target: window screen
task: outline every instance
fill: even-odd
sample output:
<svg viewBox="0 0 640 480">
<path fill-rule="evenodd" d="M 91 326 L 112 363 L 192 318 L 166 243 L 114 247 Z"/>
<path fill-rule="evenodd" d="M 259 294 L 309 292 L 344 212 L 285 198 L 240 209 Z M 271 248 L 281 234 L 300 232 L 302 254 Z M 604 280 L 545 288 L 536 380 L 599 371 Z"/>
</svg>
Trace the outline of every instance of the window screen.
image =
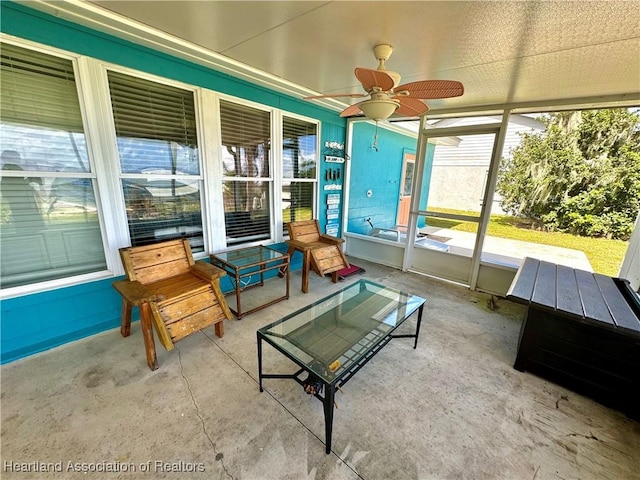
<svg viewBox="0 0 640 480">
<path fill-rule="evenodd" d="M 230 245 L 270 238 L 270 203 L 272 179 L 270 174 L 271 166 L 270 146 L 271 142 L 271 116 L 268 112 L 226 101 L 220 101 L 220 117 L 222 136 L 223 174 L 223 194 L 227 243 Z"/>
<path fill-rule="evenodd" d="M 201 201 L 202 181 L 201 177 L 195 116 L 194 92 L 115 72 L 109 71 L 108 76 L 121 171 L 121 178 L 132 246 L 144 245 L 177 238 L 188 238 L 194 252 L 203 251 L 204 247 Z"/>
<path fill-rule="evenodd" d="M 1 274 L 2 289 L 104 270 L 106 264 L 95 197 L 95 182 L 88 156 L 73 66 L 69 60 L 4 43 L 1 50 L 0 102 L 2 106 L 0 117 L 1 150 L 0 191 L 2 199 L 0 206 Z"/>
</svg>

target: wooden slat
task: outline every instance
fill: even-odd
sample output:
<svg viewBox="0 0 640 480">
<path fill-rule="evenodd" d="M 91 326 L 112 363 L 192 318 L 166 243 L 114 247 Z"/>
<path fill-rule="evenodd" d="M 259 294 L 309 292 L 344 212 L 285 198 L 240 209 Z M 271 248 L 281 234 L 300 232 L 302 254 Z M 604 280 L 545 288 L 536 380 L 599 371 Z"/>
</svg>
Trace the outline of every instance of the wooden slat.
<svg viewBox="0 0 640 480">
<path fill-rule="evenodd" d="M 150 304 L 152 315 L 152 320 L 161 343 L 168 351 L 172 350 L 174 346 L 173 342 L 165 324 L 163 318 L 158 309 L 157 303 L 153 302 Z"/>
<path fill-rule="evenodd" d="M 322 260 L 318 262 L 318 266 L 323 273 L 329 273 L 329 270 L 336 267 L 344 268 L 344 263 L 340 256 L 335 256 L 337 257 L 327 258 Z"/>
<path fill-rule="evenodd" d="M 556 309 L 556 265 L 548 262 L 540 261 L 537 275 L 531 300 L 531 302 L 552 309 Z"/>
<path fill-rule="evenodd" d="M 581 270 L 576 270 L 575 274 L 582 304 L 584 315 L 587 319 L 599 321 L 614 325 L 613 320 L 605 303 L 599 288 L 592 273 Z"/>
<path fill-rule="evenodd" d="M 190 315 L 207 308 L 212 304 L 216 304 L 217 302 L 212 290 L 209 285 L 209 288 L 196 291 L 194 294 L 185 295 L 162 302 L 158 302 L 158 308 L 163 318 L 166 325 L 179 320 L 184 317 Z"/>
<path fill-rule="evenodd" d="M 317 249 L 312 252 L 313 257 L 318 261 L 326 258 L 330 258 L 340 256 L 336 246 L 329 246 L 323 248 Z"/>
<path fill-rule="evenodd" d="M 513 297 L 513 300 L 522 300 L 528 304 L 531 300 L 532 295 L 540 261 L 532 258 L 526 257 L 523 264 L 520 267 L 507 293 L 507 298 Z"/>
<path fill-rule="evenodd" d="M 128 250 L 133 262 L 137 269 L 150 267 L 162 263 L 170 262 L 186 258 L 184 247 L 181 240 L 176 242 L 165 242 L 149 246 L 154 248 L 135 247 Z"/>
<path fill-rule="evenodd" d="M 557 309 L 576 315 L 580 317 L 584 317 L 584 313 L 579 293 L 574 269 L 563 265 L 557 265 Z"/>
<path fill-rule="evenodd" d="M 162 299 L 166 299 L 179 296 L 198 288 L 210 285 L 210 282 L 205 281 L 196 276 L 189 274 L 183 274 L 170 278 L 166 279 L 146 285 L 149 290 Z"/>
<path fill-rule="evenodd" d="M 184 240 L 175 240 L 142 247 L 135 247 L 121 250 L 123 261 L 129 270 L 132 268 L 136 280 L 144 284 L 152 283 L 160 279 L 181 274 L 189 270 L 191 258 L 190 252 L 186 246 Z"/>
<path fill-rule="evenodd" d="M 301 241 L 306 243 L 318 241 L 320 233 L 317 221 L 311 220 L 312 221 L 292 222 L 286 225 L 287 226 L 291 239 Z"/>
<path fill-rule="evenodd" d="M 339 247 L 333 245 L 331 246 L 312 251 L 311 253 L 315 263 L 321 275 L 339 270 L 346 267 L 344 259 Z"/>
<path fill-rule="evenodd" d="M 171 277 L 183 274 L 189 271 L 189 263 L 187 257 L 180 259 L 165 263 L 157 264 L 157 265 L 145 268 L 136 268 L 136 277 L 139 282 L 143 284 L 147 284 L 152 283 L 164 278 Z"/>
<path fill-rule="evenodd" d="M 614 282 L 612 278 L 597 273 L 593 275 L 598 285 L 613 319 L 615 325 L 621 328 L 636 332 L 640 331 L 640 323 L 631 308 Z"/>
<path fill-rule="evenodd" d="M 174 342 L 176 342 L 192 333 L 214 324 L 224 319 L 224 315 L 218 304 L 216 304 L 211 306 L 207 309 L 196 313 L 168 326 L 169 333 Z"/>
</svg>

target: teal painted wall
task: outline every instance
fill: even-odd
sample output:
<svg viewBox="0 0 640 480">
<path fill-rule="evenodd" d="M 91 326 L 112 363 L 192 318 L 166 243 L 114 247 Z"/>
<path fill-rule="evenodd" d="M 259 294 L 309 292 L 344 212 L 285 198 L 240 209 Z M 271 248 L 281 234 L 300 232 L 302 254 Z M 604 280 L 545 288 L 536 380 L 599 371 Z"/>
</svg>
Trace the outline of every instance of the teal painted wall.
<svg viewBox="0 0 640 480">
<path fill-rule="evenodd" d="M 326 141 L 345 141 L 345 121 L 335 113 L 294 98 L 286 96 L 209 69 L 42 13 L 7 1 L 1 1 L 0 6 L 0 24 L 1 32 L 160 76 L 224 93 L 321 120 L 321 145 Z M 109 329 L 118 327 L 120 322 L 120 298 L 111 285 L 114 278 L 0 301 L 1 328 L 0 349 L 0 363 L 4 363 Z M 321 160 L 319 191 L 322 200 L 326 165 Z M 297 252 L 292 260 L 293 269 L 301 267 L 301 256 Z M 320 202 L 319 218 L 324 227 L 324 211 Z M 228 280 L 223 280 L 223 289 L 230 289 L 231 285 Z M 286 251 L 286 244 L 277 244 L 276 248 Z M 292 292 L 299 292 L 299 286 L 291 284 Z"/>
<path fill-rule="evenodd" d="M 415 138 L 378 128 L 377 151 L 372 147 L 376 130 L 376 126 L 365 122 L 354 124 L 349 193 L 349 208 L 346 213 L 348 232 L 366 234 L 372 229 L 365 219 L 370 218 L 374 228 L 394 228 L 396 224 L 404 153 L 408 152 L 415 153 L 417 143 Z M 432 165 L 433 146 L 429 144 L 420 198 L 422 199 L 421 208 L 425 207 Z M 374 194 L 368 198 L 366 194 L 369 189 Z M 420 220 L 418 227 L 424 226 L 424 219 Z"/>
</svg>

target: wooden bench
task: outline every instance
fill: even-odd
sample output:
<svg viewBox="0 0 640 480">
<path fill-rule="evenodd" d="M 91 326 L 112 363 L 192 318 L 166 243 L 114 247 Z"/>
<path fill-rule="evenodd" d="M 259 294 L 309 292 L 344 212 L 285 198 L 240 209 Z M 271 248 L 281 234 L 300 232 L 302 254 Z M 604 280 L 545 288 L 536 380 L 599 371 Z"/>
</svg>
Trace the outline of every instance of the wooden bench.
<svg viewBox="0 0 640 480">
<path fill-rule="evenodd" d="M 525 258 L 518 271 L 507 294 L 507 299 L 529 306 L 522 325 L 514 368 L 521 371 L 530 370 L 624 412 L 635 418 L 640 418 L 640 297 L 632 290 L 627 281 L 530 258 Z"/>
<path fill-rule="evenodd" d="M 152 328 L 152 323 L 161 343 L 168 351 L 174 349 L 174 343 L 188 335 L 214 324 L 216 335 L 221 338 L 224 334 L 223 319 L 231 319 L 231 314 L 219 286 L 219 279 L 225 272 L 208 263 L 201 261 L 194 262 L 188 240 L 180 239 L 144 246 L 121 248 L 120 253 L 127 279 L 114 282 L 113 285 L 123 298 L 122 310 L 121 333 L 125 337 L 130 335 L 131 314 L 133 306 L 139 308 L 148 366 L 153 370 L 158 368 Z"/>
</svg>

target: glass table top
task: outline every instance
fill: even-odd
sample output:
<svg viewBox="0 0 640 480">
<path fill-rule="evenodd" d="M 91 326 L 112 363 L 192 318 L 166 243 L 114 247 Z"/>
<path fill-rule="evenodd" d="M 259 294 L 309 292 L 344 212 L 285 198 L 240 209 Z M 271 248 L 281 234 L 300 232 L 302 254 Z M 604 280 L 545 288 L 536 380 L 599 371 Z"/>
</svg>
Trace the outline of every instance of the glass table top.
<svg viewBox="0 0 640 480">
<path fill-rule="evenodd" d="M 259 245 L 230 251 L 213 254 L 215 258 L 226 263 L 231 266 L 236 267 L 243 267 L 255 265 L 267 261 L 279 260 L 286 256 L 286 253 L 283 253 L 271 248 Z"/>
<path fill-rule="evenodd" d="M 392 332 L 425 303 L 424 298 L 377 284 L 367 280 L 360 281 L 258 330 L 258 335 L 282 352 L 294 359 L 324 381 L 330 383 L 362 359 L 389 336 Z"/>
</svg>

